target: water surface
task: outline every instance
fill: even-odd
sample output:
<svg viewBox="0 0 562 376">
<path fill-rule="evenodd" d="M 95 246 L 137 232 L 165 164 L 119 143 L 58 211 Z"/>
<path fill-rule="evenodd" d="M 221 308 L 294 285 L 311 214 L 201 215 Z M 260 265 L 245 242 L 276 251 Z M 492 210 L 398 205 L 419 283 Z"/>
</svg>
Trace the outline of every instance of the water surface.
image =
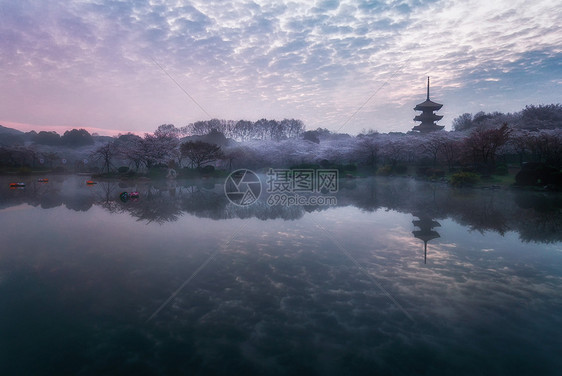
<svg viewBox="0 0 562 376">
<path fill-rule="evenodd" d="M 0 373 L 5 374 L 312 374 L 463 374 L 470 375 L 557 374 L 562 366 L 558 353 L 562 345 L 562 220 L 560 196 L 500 190 L 451 190 L 445 186 L 402 179 L 366 179 L 342 181 L 336 207 L 270 207 L 263 199 L 248 208 L 232 205 L 224 196 L 221 181 L 102 182 L 88 187 L 82 177 L 53 177 L 45 185 L 28 178 L 26 190 L 10 190 L 4 178 L 0 190 L 0 334 Z M 120 202 L 119 192 L 137 190 L 141 195 L 139 201 Z"/>
</svg>

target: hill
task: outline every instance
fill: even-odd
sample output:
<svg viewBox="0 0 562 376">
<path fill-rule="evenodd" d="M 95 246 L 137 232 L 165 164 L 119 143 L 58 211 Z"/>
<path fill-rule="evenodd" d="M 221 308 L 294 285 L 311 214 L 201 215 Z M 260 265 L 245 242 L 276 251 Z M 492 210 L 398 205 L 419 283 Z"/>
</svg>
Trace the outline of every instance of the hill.
<svg viewBox="0 0 562 376">
<path fill-rule="evenodd" d="M 5 127 L 1 125 L 0 126 L 0 134 L 20 135 L 24 135 L 24 132 L 11 128 Z"/>
</svg>

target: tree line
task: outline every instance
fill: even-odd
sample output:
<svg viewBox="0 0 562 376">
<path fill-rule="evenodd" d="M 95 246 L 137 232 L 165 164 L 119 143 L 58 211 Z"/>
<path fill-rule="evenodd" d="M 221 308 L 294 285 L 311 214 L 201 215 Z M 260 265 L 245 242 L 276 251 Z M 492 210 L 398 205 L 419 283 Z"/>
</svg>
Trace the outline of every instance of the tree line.
<svg viewBox="0 0 562 376">
<path fill-rule="evenodd" d="M 550 104 L 548 105 L 528 105 L 522 111 L 507 114 L 499 112 L 486 113 L 482 111 L 475 114 L 465 113 L 454 119 L 452 123 L 452 129 L 455 131 L 465 131 L 477 128 L 498 126 L 496 124 L 508 123 L 512 129 L 529 130 L 541 130 L 562 128 L 562 104 Z"/>
<path fill-rule="evenodd" d="M 301 120 L 293 119 L 284 119 L 280 121 L 275 120 L 261 119 L 254 122 L 246 120 L 233 121 L 229 120 L 212 119 L 207 121 L 197 121 L 179 129 L 179 133 L 184 136 L 191 135 L 205 135 L 214 130 L 219 132 L 229 138 L 242 142 L 254 139 L 259 140 L 270 140 L 279 141 L 294 138 L 299 136 L 304 132 L 305 128 L 304 124 Z"/>
<path fill-rule="evenodd" d="M 118 167 L 126 167 L 134 171 L 146 171 L 158 166 L 200 168 L 211 164 L 224 169 L 274 167 L 310 164 L 326 166 L 335 165 L 351 165 L 368 169 L 375 173 L 387 174 L 403 172 L 406 166 L 415 166 L 428 169 L 430 173 L 464 169 L 486 174 L 504 173 L 508 163 L 521 165 L 525 162 L 541 163 L 559 170 L 562 166 L 562 105 L 528 106 L 520 112 L 514 114 L 490 113 L 464 114 L 453 120 L 454 132 L 441 131 L 425 134 L 412 132 L 383 134 L 373 131 L 365 131 L 357 136 L 335 133 L 323 128 L 306 131 L 301 120 L 259 120 L 255 122 L 213 120 L 197 122 L 178 128 L 171 124 L 163 124 L 153 132 L 140 136 L 130 133 L 111 138 L 105 137 L 103 142 L 97 142 L 87 156 L 90 162 L 88 168 L 95 166 L 106 172 L 116 171 Z M 36 166 L 39 159 L 45 167 L 56 165 L 64 153 L 56 149 L 43 150 L 32 145 L 0 148 L 0 166 Z M 64 139 L 67 145 L 89 144 L 92 137 L 86 130 L 72 130 L 57 138 L 47 132 L 35 133 L 36 145 L 51 138 L 54 145 Z"/>
</svg>

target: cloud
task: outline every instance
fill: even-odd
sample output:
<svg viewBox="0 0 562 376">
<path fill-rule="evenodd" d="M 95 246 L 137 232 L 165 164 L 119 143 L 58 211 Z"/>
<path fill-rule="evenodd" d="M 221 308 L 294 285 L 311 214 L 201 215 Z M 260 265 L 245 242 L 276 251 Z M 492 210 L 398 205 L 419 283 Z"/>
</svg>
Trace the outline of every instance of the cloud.
<svg viewBox="0 0 562 376">
<path fill-rule="evenodd" d="M 202 114 L 153 63 L 153 57 L 215 116 L 236 119 L 243 117 L 281 117 L 298 115 L 310 127 L 322 126 L 335 127 L 352 113 L 381 85 L 386 85 L 349 125 L 348 132 L 371 127 L 406 131 L 412 127 L 412 112 L 389 114 L 382 111 L 385 107 L 399 105 L 413 106 L 423 95 L 426 74 L 434 77 L 434 93 L 445 105 L 444 110 L 461 106 L 450 93 L 467 94 L 480 82 L 496 83 L 494 95 L 500 94 L 503 87 L 522 81 L 539 88 L 550 74 L 559 72 L 562 49 L 561 15 L 550 1 L 494 2 L 475 0 L 460 3 L 452 1 L 361 2 L 341 1 L 296 2 L 280 1 L 194 2 L 182 6 L 166 1 L 73 1 L 63 5 L 21 1 L 4 4 L 0 60 L 7 73 L 6 90 L 19 96 L 0 108 L 11 121 L 58 123 L 69 104 L 77 109 L 65 119 L 72 123 L 106 124 L 117 118 L 124 129 L 132 122 L 148 132 L 164 119 L 182 124 L 202 118 Z M 99 108 L 115 101 L 121 102 L 119 108 L 102 111 L 85 121 L 88 105 Z M 26 96 L 36 99 L 31 103 L 44 102 L 45 106 L 26 108 L 24 104 L 16 105 Z M 542 102 L 554 101 L 553 93 L 540 93 Z M 342 115 L 322 115 L 335 110 Z M 381 117 L 387 118 L 388 124 L 379 123 Z M 247 110 L 239 114 L 241 102 Z M 514 98 L 518 103 L 529 98 Z M 77 90 L 82 99 L 75 101 Z"/>
</svg>

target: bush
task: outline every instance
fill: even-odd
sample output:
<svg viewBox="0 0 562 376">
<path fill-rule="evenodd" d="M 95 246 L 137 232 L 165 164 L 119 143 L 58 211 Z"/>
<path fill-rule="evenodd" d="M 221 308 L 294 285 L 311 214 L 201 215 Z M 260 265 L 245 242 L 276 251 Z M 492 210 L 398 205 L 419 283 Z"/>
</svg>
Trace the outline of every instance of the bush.
<svg viewBox="0 0 562 376">
<path fill-rule="evenodd" d="M 417 175 L 422 177 L 429 178 L 440 178 L 445 176 L 445 171 L 443 170 L 430 167 L 418 167 L 417 171 Z"/>
<path fill-rule="evenodd" d="M 452 175 L 450 181 L 453 186 L 457 187 L 470 186 L 478 182 L 479 178 L 480 177 L 476 174 L 471 172 L 460 172 Z"/>
<path fill-rule="evenodd" d="M 500 175 L 508 175 L 508 168 L 506 164 L 501 164 L 497 166 L 496 166 L 495 170 L 495 174 Z"/>
<path fill-rule="evenodd" d="M 212 165 L 207 165 L 202 167 L 198 170 L 203 174 L 211 174 L 215 171 L 215 167 Z"/>
<path fill-rule="evenodd" d="M 523 164 L 521 171 L 515 176 L 516 184 L 520 186 L 533 186 L 556 185 L 558 186 L 562 185 L 561 179 L 562 179 L 560 171 L 555 168 L 553 168 L 542 163 L 527 163 Z"/>
<path fill-rule="evenodd" d="M 394 167 L 394 172 L 398 174 L 405 174 L 407 172 L 408 168 L 406 165 L 398 165 Z"/>
<path fill-rule="evenodd" d="M 24 166 L 19 169 L 18 173 L 22 175 L 26 175 L 31 174 L 32 171 L 30 167 L 26 166 Z"/>
<path fill-rule="evenodd" d="M 344 166 L 344 170 L 349 171 L 355 171 L 357 170 L 357 166 L 354 164 L 348 164 Z"/>
<path fill-rule="evenodd" d="M 167 173 L 168 170 L 166 168 L 156 167 L 151 167 L 147 172 L 147 176 L 152 179 L 162 179 L 166 177 Z"/>
<path fill-rule="evenodd" d="M 183 178 L 194 178 L 199 176 L 199 172 L 195 169 L 193 169 L 185 167 L 178 171 L 179 176 Z"/>
<path fill-rule="evenodd" d="M 386 176 L 390 175 L 392 172 L 392 166 L 388 165 L 387 165 L 380 167 L 377 172 L 377 174 L 381 175 Z"/>
</svg>

